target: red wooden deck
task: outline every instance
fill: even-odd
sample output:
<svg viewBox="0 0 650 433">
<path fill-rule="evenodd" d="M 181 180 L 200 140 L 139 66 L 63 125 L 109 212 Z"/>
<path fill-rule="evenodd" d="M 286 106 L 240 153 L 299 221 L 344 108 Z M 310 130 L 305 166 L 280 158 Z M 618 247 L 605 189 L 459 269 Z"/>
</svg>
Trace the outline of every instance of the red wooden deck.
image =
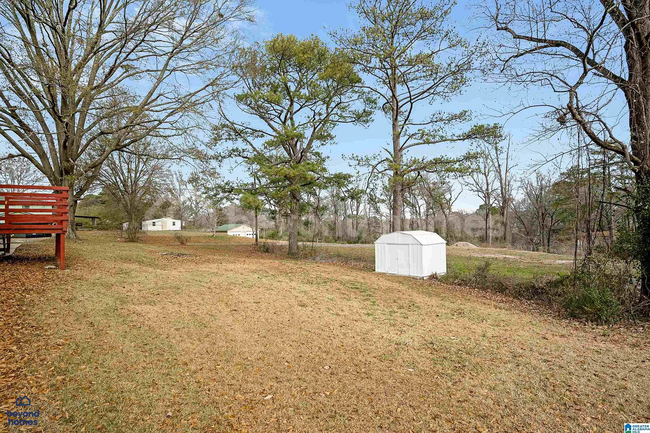
<svg viewBox="0 0 650 433">
<path fill-rule="evenodd" d="M 5 252 L 9 252 L 12 234 L 54 234 L 56 238 L 55 254 L 61 270 L 65 269 L 65 236 L 68 225 L 68 187 L 13 185 L 0 185 L 0 235 Z"/>
</svg>

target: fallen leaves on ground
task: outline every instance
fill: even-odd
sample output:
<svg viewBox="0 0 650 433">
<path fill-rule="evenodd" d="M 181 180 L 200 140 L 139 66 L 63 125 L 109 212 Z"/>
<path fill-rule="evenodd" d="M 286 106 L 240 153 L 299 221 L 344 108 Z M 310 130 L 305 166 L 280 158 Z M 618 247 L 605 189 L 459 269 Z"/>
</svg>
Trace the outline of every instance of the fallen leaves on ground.
<svg viewBox="0 0 650 433">
<path fill-rule="evenodd" d="M 51 287 L 56 277 L 55 271 L 48 270 L 45 266 L 51 266 L 55 259 L 47 254 L 49 250 L 42 245 L 28 244 L 21 246 L 20 251 L 12 256 L 0 258 L 0 298 L 2 302 L 2 309 L 0 313 L 0 410 L 2 414 L 0 424 L 6 425 L 6 410 L 16 410 L 15 402 L 18 397 L 26 395 L 31 399 L 35 407 L 47 400 L 48 389 L 42 376 L 32 368 L 43 363 L 42 357 L 47 351 L 44 347 L 57 344 L 47 338 L 48 330 L 39 329 L 31 314 L 33 304 L 40 301 L 41 295 Z M 42 398 L 34 398 L 38 394 Z M 50 313 L 56 315 L 56 311 Z"/>
</svg>

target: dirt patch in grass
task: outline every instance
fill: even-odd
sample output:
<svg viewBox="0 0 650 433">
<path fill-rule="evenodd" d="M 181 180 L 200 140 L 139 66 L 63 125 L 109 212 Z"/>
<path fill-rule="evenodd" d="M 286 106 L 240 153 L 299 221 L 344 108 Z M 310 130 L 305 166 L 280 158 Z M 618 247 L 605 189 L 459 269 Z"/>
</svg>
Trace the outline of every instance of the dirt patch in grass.
<svg viewBox="0 0 650 433">
<path fill-rule="evenodd" d="M 69 268 L 56 291 L 46 291 L 30 313 L 39 327 L 51 329 L 53 341 L 65 342 L 60 350 L 37 349 L 43 358 L 29 366 L 49 385 L 47 431 L 205 431 L 607 431 L 617 431 L 625 421 L 649 421 L 650 352 L 648 331 L 585 326 L 541 315 L 499 298 L 479 297 L 470 289 L 452 288 L 427 281 L 377 274 L 363 268 L 318 261 L 301 261 L 257 252 L 250 243 L 198 237 L 181 247 L 169 236 L 152 236 L 138 244 L 118 243 L 111 237 L 94 234 L 70 246 Z M 159 255 L 161 251 L 193 254 L 180 260 Z"/>
<path fill-rule="evenodd" d="M 175 252 L 177 253 L 167 252 L 161 252 L 160 255 L 169 257 L 174 258 L 190 257 L 193 255 L 191 254 L 185 253 L 181 253 Z"/>
<path fill-rule="evenodd" d="M 477 246 L 468 242 L 455 242 L 457 243 L 453 244 L 454 247 L 467 248 L 478 248 Z"/>
</svg>

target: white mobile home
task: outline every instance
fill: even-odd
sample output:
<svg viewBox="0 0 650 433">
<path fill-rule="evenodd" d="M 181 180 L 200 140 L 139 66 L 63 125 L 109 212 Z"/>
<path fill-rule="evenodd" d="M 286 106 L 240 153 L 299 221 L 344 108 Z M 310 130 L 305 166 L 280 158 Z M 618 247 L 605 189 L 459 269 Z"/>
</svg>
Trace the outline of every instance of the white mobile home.
<svg viewBox="0 0 650 433">
<path fill-rule="evenodd" d="M 382 235 L 375 243 L 375 271 L 386 273 L 424 278 L 434 274 L 442 275 L 446 273 L 446 241 L 436 233 L 424 231 L 401 231 Z"/>
<path fill-rule="evenodd" d="M 225 233 L 230 236 L 246 237 L 253 238 L 255 235 L 254 229 L 249 226 L 242 224 L 226 224 L 216 228 L 215 232 Z"/>
<path fill-rule="evenodd" d="M 172 231 L 181 230 L 181 221 L 176 219 L 168 218 L 160 218 L 162 219 L 147 220 L 142 222 L 142 227 L 140 228 L 144 231 Z"/>
</svg>

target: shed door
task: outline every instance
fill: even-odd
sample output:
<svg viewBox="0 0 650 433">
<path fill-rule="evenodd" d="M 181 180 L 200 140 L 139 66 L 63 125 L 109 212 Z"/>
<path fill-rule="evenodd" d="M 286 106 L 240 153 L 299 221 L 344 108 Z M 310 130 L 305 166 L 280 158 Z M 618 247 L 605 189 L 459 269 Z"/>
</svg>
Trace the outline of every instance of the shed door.
<svg viewBox="0 0 650 433">
<path fill-rule="evenodd" d="M 402 275 L 409 275 L 409 245 L 393 245 L 395 252 L 394 256 L 397 262 L 396 264 L 397 274 Z"/>
</svg>

